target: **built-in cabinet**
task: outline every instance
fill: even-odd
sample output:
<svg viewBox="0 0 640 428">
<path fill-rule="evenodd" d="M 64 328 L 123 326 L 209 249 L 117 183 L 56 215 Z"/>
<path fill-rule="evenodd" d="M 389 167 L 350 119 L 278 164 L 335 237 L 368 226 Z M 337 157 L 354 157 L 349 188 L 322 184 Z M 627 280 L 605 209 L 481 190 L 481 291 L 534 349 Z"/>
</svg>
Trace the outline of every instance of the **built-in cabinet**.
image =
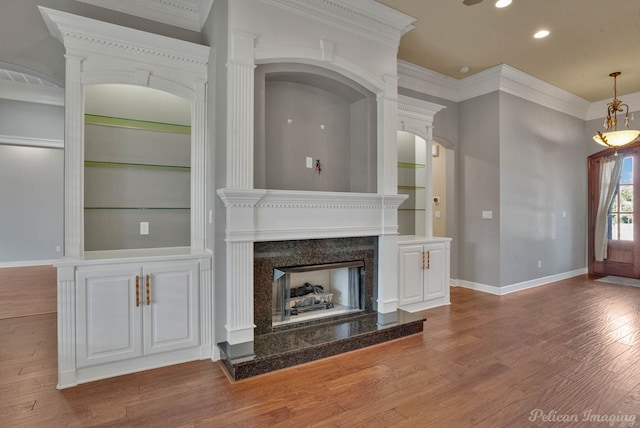
<svg viewBox="0 0 640 428">
<path fill-rule="evenodd" d="M 403 309 L 411 311 L 427 309 L 433 307 L 449 304 L 450 300 L 449 294 L 450 260 L 450 240 L 446 238 L 428 240 L 424 238 L 404 236 L 399 238 L 399 306 Z"/>
<path fill-rule="evenodd" d="M 163 263 L 153 262 L 145 264 L 121 264 L 78 267 L 77 273 L 76 302 L 77 306 L 76 327 L 76 359 L 79 368 L 190 348 L 199 346 L 199 295 L 198 284 L 199 262 L 190 260 Z"/>
<path fill-rule="evenodd" d="M 401 310 L 416 311 L 449 304 L 450 300 L 450 238 L 433 236 L 432 143 L 432 125 L 435 114 L 444 107 L 436 104 L 401 96 L 398 107 L 398 166 L 397 170 L 398 184 L 398 193 L 409 196 L 399 208 L 398 217 L 399 236 L 398 241 L 398 305 Z"/>
<path fill-rule="evenodd" d="M 89 381 L 157 367 L 216 356 L 211 344 L 213 327 L 212 256 L 205 248 L 206 208 L 205 180 L 207 169 L 205 152 L 207 131 L 206 88 L 209 47 L 85 18 L 49 9 L 39 8 L 51 33 L 65 45 L 65 95 L 64 258 L 54 263 L 58 270 L 58 389 Z"/>
</svg>

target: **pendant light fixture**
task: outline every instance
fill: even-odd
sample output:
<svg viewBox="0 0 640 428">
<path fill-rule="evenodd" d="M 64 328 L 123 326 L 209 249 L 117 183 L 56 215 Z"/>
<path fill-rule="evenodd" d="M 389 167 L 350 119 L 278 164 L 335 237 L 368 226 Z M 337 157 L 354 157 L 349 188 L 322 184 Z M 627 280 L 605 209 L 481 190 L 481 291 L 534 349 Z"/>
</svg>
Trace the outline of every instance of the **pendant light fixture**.
<svg viewBox="0 0 640 428">
<path fill-rule="evenodd" d="M 629 106 L 617 98 L 617 94 L 616 79 L 622 72 L 612 72 L 609 76 L 614 78 L 614 99 L 607 106 L 607 115 L 603 127 L 607 130 L 603 133 L 598 131 L 593 138 L 597 143 L 608 147 L 620 147 L 635 141 L 640 135 L 640 131 L 628 129 L 630 121 L 634 120 L 633 114 L 629 115 Z M 624 113 L 625 126 L 625 130 L 617 130 L 617 113 Z"/>
</svg>

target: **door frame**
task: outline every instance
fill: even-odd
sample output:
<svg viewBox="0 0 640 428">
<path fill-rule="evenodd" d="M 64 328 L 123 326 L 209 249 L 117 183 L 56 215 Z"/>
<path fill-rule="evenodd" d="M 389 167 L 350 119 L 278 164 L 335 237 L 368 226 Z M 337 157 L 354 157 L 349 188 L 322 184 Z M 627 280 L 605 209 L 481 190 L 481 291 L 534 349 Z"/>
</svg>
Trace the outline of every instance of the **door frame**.
<svg viewBox="0 0 640 428">
<path fill-rule="evenodd" d="M 595 256 L 594 246 L 595 240 L 595 220 L 597 213 L 597 208 L 599 197 L 599 184 L 600 162 L 602 158 L 609 156 L 617 152 L 621 157 L 633 152 L 637 153 L 637 161 L 634 165 L 634 202 L 637 201 L 640 205 L 640 199 L 638 196 L 640 193 L 640 140 L 623 147 L 617 148 L 610 148 L 594 154 L 588 157 L 588 271 L 590 274 L 603 275 L 613 275 L 629 277 L 640 278 L 640 223 L 637 223 L 639 227 L 634 227 L 634 241 L 625 241 L 627 246 L 635 246 L 635 256 L 632 264 L 613 262 L 595 262 Z M 634 218 L 637 210 L 640 215 L 640 206 L 634 205 Z"/>
</svg>

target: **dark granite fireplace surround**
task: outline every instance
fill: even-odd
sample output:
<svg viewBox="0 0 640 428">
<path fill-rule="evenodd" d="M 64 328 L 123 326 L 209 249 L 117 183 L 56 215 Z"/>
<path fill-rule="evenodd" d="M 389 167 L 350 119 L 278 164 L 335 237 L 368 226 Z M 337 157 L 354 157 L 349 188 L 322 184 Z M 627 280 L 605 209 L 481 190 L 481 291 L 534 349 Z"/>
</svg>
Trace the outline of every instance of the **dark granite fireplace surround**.
<svg viewBox="0 0 640 428">
<path fill-rule="evenodd" d="M 349 238 L 257 242 L 254 245 L 254 322 L 256 326 L 255 335 L 267 334 L 286 327 L 282 326 L 274 329 L 272 325 L 272 302 L 274 269 L 282 267 L 303 266 L 353 261 L 364 261 L 364 313 L 375 313 L 374 305 L 377 287 L 377 264 L 378 252 L 377 237 L 355 237 Z"/>
<path fill-rule="evenodd" d="M 418 314 L 414 314 L 399 310 L 386 314 L 376 312 L 374 303 L 377 299 L 378 257 L 378 237 L 373 237 L 340 238 L 262 242 L 254 242 L 254 322 L 256 326 L 254 341 L 248 348 L 245 344 L 232 345 L 226 342 L 218 344 L 221 354 L 221 362 L 232 380 L 238 380 L 280 369 L 355 350 L 422 332 L 425 318 Z M 272 327 L 273 268 L 335 263 L 355 260 L 365 262 L 364 307 L 362 311 L 291 324 Z"/>
</svg>

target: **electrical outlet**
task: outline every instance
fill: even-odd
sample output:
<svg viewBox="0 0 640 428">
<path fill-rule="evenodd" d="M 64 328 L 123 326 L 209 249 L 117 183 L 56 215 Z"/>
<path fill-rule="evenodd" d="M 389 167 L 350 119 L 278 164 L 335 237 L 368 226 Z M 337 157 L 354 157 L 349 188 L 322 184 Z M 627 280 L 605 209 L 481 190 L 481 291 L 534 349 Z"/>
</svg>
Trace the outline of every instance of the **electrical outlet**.
<svg viewBox="0 0 640 428">
<path fill-rule="evenodd" d="M 148 235 L 149 233 L 149 223 L 147 222 L 140 222 L 140 235 Z"/>
<path fill-rule="evenodd" d="M 541 268 L 542 266 L 542 261 L 540 260 L 538 260 L 538 268 Z"/>
</svg>

